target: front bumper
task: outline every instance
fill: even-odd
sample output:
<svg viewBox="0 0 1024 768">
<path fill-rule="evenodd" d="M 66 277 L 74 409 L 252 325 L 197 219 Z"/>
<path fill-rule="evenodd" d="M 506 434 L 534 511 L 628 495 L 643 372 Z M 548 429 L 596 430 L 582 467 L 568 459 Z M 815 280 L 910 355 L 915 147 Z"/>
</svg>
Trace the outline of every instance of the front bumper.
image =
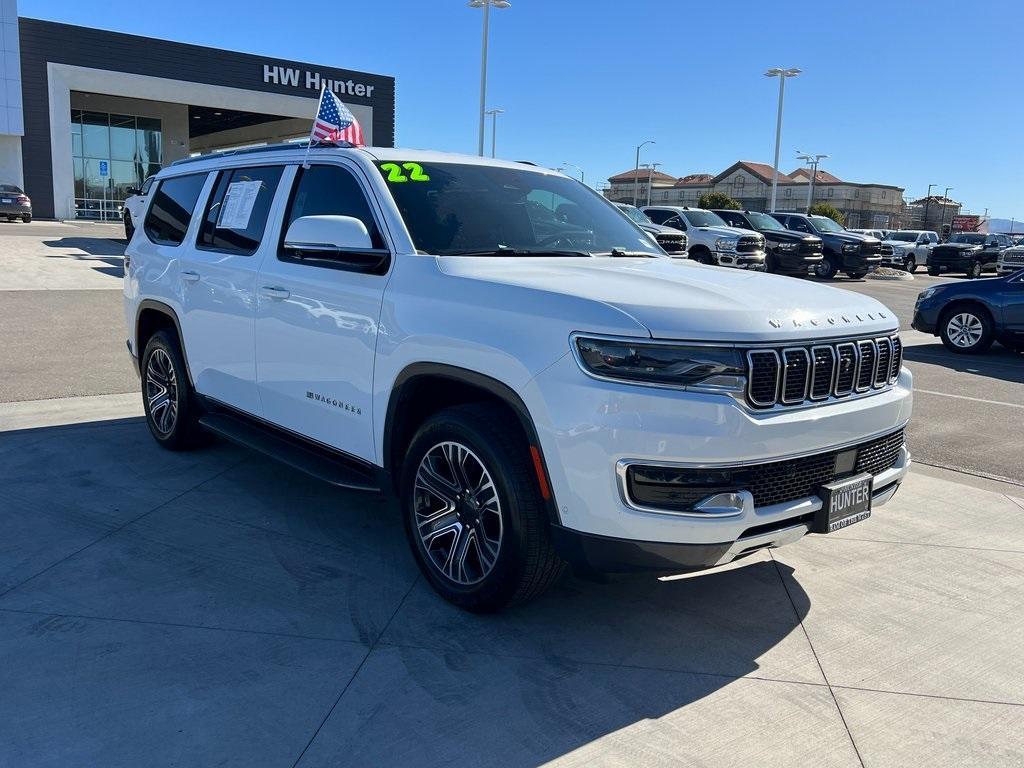
<svg viewBox="0 0 1024 768">
<path fill-rule="evenodd" d="M 840 257 L 842 266 L 841 267 L 842 271 L 851 272 L 870 272 L 878 268 L 882 263 L 882 259 L 881 255 L 866 256 L 862 254 L 852 253 L 843 253 Z"/>
<path fill-rule="evenodd" d="M 766 267 L 766 255 L 763 250 L 742 252 L 719 250 L 713 251 L 716 262 L 721 266 L 731 267 L 756 271 L 764 271 Z"/>
<path fill-rule="evenodd" d="M 532 416 L 546 462 L 561 526 L 579 534 L 651 544 L 711 545 L 728 551 L 754 528 L 793 520 L 814 511 L 815 499 L 804 499 L 761 508 L 748 504 L 739 515 L 717 516 L 639 509 L 624 498 L 617 468 L 622 463 L 711 468 L 763 463 L 833 451 L 891 433 L 909 420 L 912 409 L 912 373 L 903 367 L 894 386 L 857 399 L 834 399 L 812 406 L 778 407 L 755 412 L 729 396 L 640 386 L 590 378 L 584 374 L 570 354 L 538 375 L 521 392 Z M 901 473 L 877 477 L 876 489 L 903 478 Z M 777 531 L 769 531 L 768 541 L 782 541 Z M 706 567 L 707 556 L 697 563 Z"/>
<path fill-rule="evenodd" d="M 1024 270 L 1024 262 L 1016 263 L 1011 263 L 1009 264 L 1001 262 L 997 264 L 997 273 L 1000 275 L 1007 275 Z"/>
<path fill-rule="evenodd" d="M 6 204 L 0 203 L 0 218 L 6 217 L 19 218 L 32 215 L 32 209 L 31 204 L 22 204 L 14 203 Z"/>
<path fill-rule="evenodd" d="M 779 273 L 805 275 L 824 259 L 823 253 L 819 252 L 811 254 L 802 254 L 798 252 L 785 252 L 775 249 L 772 254 L 775 265 Z"/>
</svg>

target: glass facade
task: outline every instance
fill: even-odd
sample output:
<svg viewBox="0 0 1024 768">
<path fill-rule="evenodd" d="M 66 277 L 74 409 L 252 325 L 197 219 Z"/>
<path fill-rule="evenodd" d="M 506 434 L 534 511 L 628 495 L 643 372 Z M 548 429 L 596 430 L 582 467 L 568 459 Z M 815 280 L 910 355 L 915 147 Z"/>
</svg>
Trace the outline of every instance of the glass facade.
<svg viewBox="0 0 1024 768">
<path fill-rule="evenodd" d="M 140 187 L 146 178 L 160 170 L 162 161 L 162 144 L 161 123 L 159 119 L 81 110 L 73 110 L 71 115 L 76 217 L 81 218 L 120 218 L 123 201 L 128 197 L 128 189 Z M 107 164 L 107 176 L 101 174 L 103 161 Z"/>
</svg>

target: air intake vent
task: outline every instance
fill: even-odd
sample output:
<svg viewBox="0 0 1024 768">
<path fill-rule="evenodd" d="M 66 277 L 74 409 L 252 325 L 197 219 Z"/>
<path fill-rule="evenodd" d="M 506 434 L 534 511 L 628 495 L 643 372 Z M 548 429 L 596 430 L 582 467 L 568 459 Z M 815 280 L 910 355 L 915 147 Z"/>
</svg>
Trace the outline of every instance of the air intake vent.
<svg viewBox="0 0 1024 768">
<path fill-rule="evenodd" d="M 757 351 L 748 351 L 748 361 L 750 368 L 748 388 L 748 397 L 751 403 L 758 407 L 769 407 L 775 404 L 777 399 L 780 367 L 780 361 L 778 353 L 773 350 Z"/>
<path fill-rule="evenodd" d="M 898 336 L 894 336 L 891 338 L 893 346 L 893 352 L 890 372 L 889 383 L 894 384 L 898 378 L 902 364 L 903 350 L 902 342 Z"/>
<path fill-rule="evenodd" d="M 784 350 L 782 355 L 783 361 L 783 371 L 781 400 L 783 404 L 794 404 L 803 402 L 806 398 L 809 372 L 809 358 L 807 350 L 802 348 Z"/>
<path fill-rule="evenodd" d="M 830 346 L 814 346 L 812 350 L 813 365 L 811 375 L 810 396 L 812 400 L 826 399 L 832 392 L 836 355 L 834 348 Z"/>
<path fill-rule="evenodd" d="M 835 395 L 840 396 L 849 395 L 853 390 L 856 375 L 858 355 L 856 345 L 852 343 L 837 344 L 838 371 L 836 376 Z"/>
<path fill-rule="evenodd" d="M 892 341 L 888 338 L 878 338 L 876 342 L 878 356 L 874 381 L 874 387 L 879 388 L 883 387 L 887 384 L 890 375 L 892 355 Z"/>
<path fill-rule="evenodd" d="M 857 344 L 860 360 L 860 365 L 858 371 L 856 390 L 858 392 L 863 392 L 870 389 L 874 381 L 877 358 L 877 350 L 873 340 L 861 340 Z"/>
</svg>

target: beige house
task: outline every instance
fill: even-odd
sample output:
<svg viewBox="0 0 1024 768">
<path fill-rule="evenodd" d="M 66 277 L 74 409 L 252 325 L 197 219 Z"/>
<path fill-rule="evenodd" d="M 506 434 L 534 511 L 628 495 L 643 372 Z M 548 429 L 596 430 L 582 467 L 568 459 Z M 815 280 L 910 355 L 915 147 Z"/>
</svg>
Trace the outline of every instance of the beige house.
<svg viewBox="0 0 1024 768">
<path fill-rule="evenodd" d="M 676 178 L 660 172 L 654 173 L 650 183 L 652 204 L 696 206 L 700 195 L 710 191 L 721 191 L 738 200 L 744 209 L 765 211 L 770 205 L 773 168 L 768 164 L 746 161 L 738 161 L 717 175 L 697 174 Z M 844 181 L 826 171 L 818 170 L 814 185 L 814 202 L 828 202 L 844 213 L 848 227 L 885 228 L 901 226 L 903 214 L 903 188 L 891 185 Z M 807 208 L 811 171 L 800 167 L 791 173 L 779 172 L 776 211 L 802 211 Z M 645 202 L 647 198 L 647 171 L 641 170 L 638 176 L 639 186 L 632 171 L 611 177 L 605 195 L 613 201 L 632 202 L 634 188 L 640 189 L 639 200 Z"/>
</svg>

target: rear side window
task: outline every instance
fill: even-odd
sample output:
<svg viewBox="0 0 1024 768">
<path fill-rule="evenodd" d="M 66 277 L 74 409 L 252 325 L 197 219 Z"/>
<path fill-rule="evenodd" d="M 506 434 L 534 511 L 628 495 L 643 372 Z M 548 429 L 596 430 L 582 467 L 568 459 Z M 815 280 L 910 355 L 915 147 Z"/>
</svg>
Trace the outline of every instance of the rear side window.
<svg viewBox="0 0 1024 768">
<path fill-rule="evenodd" d="M 207 177 L 207 173 L 203 173 L 166 179 L 160 182 L 155 193 L 144 222 L 144 229 L 148 238 L 155 243 L 175 246 L 183 242 L 199 196 Z"/>
<path fill-rule="evenodd" d="M 202 222 L 197 242 L 199 248 L 241 255 L 252 255 L 258 248 L 263 237 L 269 213 L 283 170 L 283 166 L 265 166 L 224 170 L 219 173 Z"/>
<path fill-rule="evenodd" d="M 726 222 L 730 226 L 741 228 L 749 228 L 748 222 L 739 215 L 727 211 L 723 211 L 718 213 Z"/>
<path fill-rule="evenodd" d="M 670 212 L 654 209 L 647 209 L 645 212 L 648 217 L 656 224 L 663 224 L 673 214 Z"/>
<path fill-rule="evenodd" d="M 299 169 L 281 234 L 280 254 L 284 256 L 283 243 L 290 224 L 302 216 L 327 215 L 339 215 L 353 217 L 363 222 L 370 236 L 373 248 L 384 248 L 384 242 L 363 191 L 354 176 L 343 168 L 331 165 L 315 165 Z"/>
</svg>

